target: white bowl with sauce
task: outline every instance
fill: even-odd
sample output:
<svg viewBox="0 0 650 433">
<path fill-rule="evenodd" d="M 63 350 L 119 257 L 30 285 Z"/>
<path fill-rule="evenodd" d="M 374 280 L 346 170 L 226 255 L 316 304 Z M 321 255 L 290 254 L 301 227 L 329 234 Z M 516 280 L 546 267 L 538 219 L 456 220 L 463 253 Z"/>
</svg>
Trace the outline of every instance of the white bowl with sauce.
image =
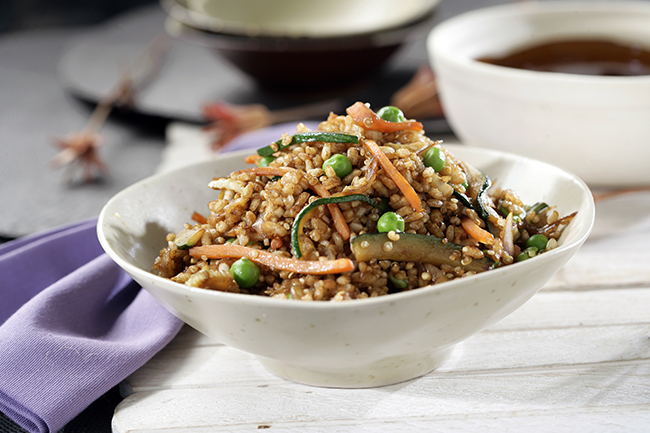
<svg viewBox="0 0 650 433">
<path fill-rule="evenodd" d="M 477 59 L 486 57 L 502 57 L 525 48 L 553 41 L 590 40 L 614 42 L 650 52 L 650 1 L 624 2 L 563 1 L 559 2 L 522 2 L 472 11 L 447 20 L 436 27 L 429 36 L 428 45 L 431 62 L 436 75 L 442 105 L 450 125 L 461 141 L 466 144 L 502 150 L 549 162 L 572 171 L 592 186 L 610 186 L 617 187 L 650 184 L 650 75 L 633 63 L 627 72 L 632 73 L 639 69 L 647 75 L 611 76 L 529 70 L 485 63 Z"/>
<path fill-rule="evenodd" d="M 216 198 L 220 193 L 206 186 L 214 176 L 227 176 L 231 171 L 246 167 L 242 159 L 253 151 L 245 150 L 221 155 L 217 158 L 142 180 L 119 193 L 107 203 L 99 215 L 98 238 L 108 255 L 159 302 L 178 317 L 202 333 L 232 347 L 254 354 L 267 369 L 284 378 L 304 384 L 327 387 L 359 388 L 389 385 L 418 377 L 440 366 L 459 343 L 510 314 L 534 295 L 573 255 L 585 241 L 593 225 L 595 213 L 592 196 L 586 184 L 571 174 L 554 166 L 518 156 L 486 149 L 447 145 L 449 149 L 459 158 L 481 169 L 502 187 L 515 189 L 526 204 L 541 201 L 557 206 L 558 214 L 565 215 L 577 211 L 577 215 L 563 232 L 559 247 L 529 260 L 467 277 L 410 291 L 373 298 L 338 302 L 289 300 L 215 291 L 182 285 L 152 273 L 153 262 L 166 243 L 165 236 L 190 221 L 193 211 L 206 212 L 208 202 Z"/>
</svg>

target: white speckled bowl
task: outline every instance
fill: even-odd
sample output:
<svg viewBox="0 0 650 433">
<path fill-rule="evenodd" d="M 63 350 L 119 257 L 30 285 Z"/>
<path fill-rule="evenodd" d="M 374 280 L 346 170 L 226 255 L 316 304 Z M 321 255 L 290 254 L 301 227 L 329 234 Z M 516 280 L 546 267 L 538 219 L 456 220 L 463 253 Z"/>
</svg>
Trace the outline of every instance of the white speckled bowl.
<svg viewBox="0 0 650 433">
<path fill-rule="evenodd" d="M 329 0 L 325 2 L 318 0 L 268 0 L 261 2 L 257 0 L 163 0 L 163 6 L 170 11 L 171 15 L 188 25 L 208 31 L 246 36 L 309 38 L 322 38 L 345 37 L 376 32 L 399 27 L 416 20 L 429 13 L 436 7 L 440 0 L 402 0 L 398 8 L 392 0 Z"/>
<path fill-rule="evenodd" d="M 212 291 L 188 287 L 154 275 L 151 271 L 154 259 L 166 244 L 165 234 L 179 230 L 194 211 L 207 212 L 207 203 L 217 197 L 217 192 L 206 187 L 212 177 L 228 175 L 232 170 L 244 167 L 243 158 L 250 150 L 224 155 L 213 161 L 208 161 L 146 179 L 126 189 L 110 200 L 100 214 L 98 225 L 98 237 L 104 249 L 121 267 L 168 309 L 197 330 L 228 345 L 256 355 L 269 370 L 290 380 L 316 386 L 356 388 L 387 385 L 418 377 L 438 367 L 448 356 L 456 344 L 508 315 L 533 296 L 578 249 L 589 235 L 594 219 L 594 205 L 590 191 L 582 181 L 571 174 L 547 164 L 495 151 L 457 146 L 446 146 L 459 157 L 481 168 L 501 186 L 515 188 L 527 204 L 542 200 L 557 206 L 559 214 L 578 213 L 563 235 L 560 248 L 530 260 L 463 279 L 402 293 L 364 300 L 338 302 L 302 302 Z"/>
<path fill-rule="evenodd" d="M 636 42 L 650 50 L 650 1 L 547 1 L 541 2 L 521 2 L 475 10 L 447 20 L 434 28 L 428 39 L 428 47 L 446 117 L 455 133 L 465 144 L 507 151 L 545 161 L 572 171 L 590 185 L 616 186 L 650 184 L 650 173 L 647 164 L 650 159 L 650 76 L 623 77 L 595 76 L 523 70 L 483 63 L 474 59 L 485 56 L 500 56 L 522 47 L 545 41 L 577 37 Z"/>
</svg>

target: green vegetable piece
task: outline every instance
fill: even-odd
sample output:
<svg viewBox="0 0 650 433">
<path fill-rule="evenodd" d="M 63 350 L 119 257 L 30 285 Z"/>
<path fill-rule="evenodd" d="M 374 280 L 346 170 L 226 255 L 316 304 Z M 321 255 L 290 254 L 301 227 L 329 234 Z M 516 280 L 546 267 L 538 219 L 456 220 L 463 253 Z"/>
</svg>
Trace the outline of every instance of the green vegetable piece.
<svg viewBox="0 0 650 433">
<path fill-rule="evenodd" d="M 476 210 L 480 218 L 487 222 L 489 217 L 490 212 L 494 213 L 494 211 L 490 205 L 491 204 L 491 200 L 488 194 L 488 191 L 492 185 L 491 181 L 488 176 L 481 171 L 477 170 L 475 181 L 478 185 L 478 192 L 476 196 L 475 205 Z"/>
<path fill-rule="evenodd" d="M 490 179 L 486 174 L 472 166 L 468 165 L 469 170 L 465 195 L 454 190 L 453 195 L 465 206 L 476 211 L 481 219 L 485 221 L 489 227 L 489 217 L 491 213 L 497 214 L 491 206 L 491 201 L 488 192 L 492 184 Z"/>
<path fill-rule="evenodd" d="M 328 166 L 332 167 L 337 176 L 341 179 L 343 178 L 352 172 L 352 164 L 348 157 L 342 154 L 335 154 L 324 162 L 322 166 L 323 170 Z"/>
<path fill-rule="evenodd" d="M 302 253 L 300 248 L 299 237 L 302 233 L 304 225 L 310 215 L 318 206 L 330 204 L 357 201 L 362 201 L 376 207 L 377 203 L 371 198 L 365 195 L 359 194 L 354 194 L 346 196 L 335 196 L 317 199 L 306 205 L 298 214 L 295 218 L 291 230 L 291 245 L 295 255 L 298 259 L 302 257 Z"/>
<path fill-rule="evenodd" d="M 515 261 L 518 262 L 526 260 L 533 257 L 537 254 L 538 249 L 535 247 L 529 247 L 525 249 L 522 252 L 516 256 Z"/>
<path fill-rule="evenodd" d="M 510 210 L 501 204 L 499 204 L 498 208 L 498 212 L 501 216 L 506 217 L 507 217 L 510 212 Z M 513 222 L 517 223 L 518 222 L 522 221 L 524 216 L 525 216 L 525 213 L 519 214 L 514 214 L 513 212 Z"/>
<path fill-rule="evenodd" d="M 406 118 L 403 112 L 398 108 L 394 106 L 385 106 L 378 110 L 376 114 L 382 119 L 391 122 L 405 122 Z"/>
<path fill-rule="evenodd" d="M 234 262 L 230 267 L 230 271 L 235 281 L 240 287 L 247 288 L 253 287 L 259 280 L 261 270 L 257 265 L 248 258 L 244 257 Z"/>
<path fill-rule="evenodd" d="M 390 200 L 386 197 L 382 197 L 380 202 L 378 206 L 378 208 L 382 214 L 391 211 L 392 209 L 390 205 Z"/>
<path fill-rule="evenodd" d="M 389 274 L 389 279 L 395 288 L 401 290 L 405 289 L 408 285 L 408 281 L 396 278 L 393 274 Z"/>
<path fill-rule="evenodd" d="M 531 257 L 525 251 L 521 251 L 516 257 L 514 261 L 519 262 L 529 259 Z"/>
<path fill-rule="evenodd" d="M 444 152 L 437 146 L 433 146 L 426 151 L 423 156 L 423 161 L 425 166 L 433 168 L 436 172 L 440 172 L 444 169 L 446 162 L 446 156 Z"/>
<path fill-rule="evenodd" d="M 313 132 L 298 133 L 292 136 L 291 142 L 286 146 L 282 145 L 282 140 L 277 141 L 271 145 L 265 147 L 257 150 L 258 155 L 263 156 L 269 156 L 276 152 L 294 144 L 308 142 L 325 142 L 358 144 L 359 140 L 357 136 L 343 133 L 330 132 L 312 131 Z"/>
<path fill-rule="evenodd" d="M 548 207 L 548 206 L 546 203 L 542 202 L 537 202 L 539 203 L 536 203 L 529 208 L 528 211 L 530 213 L 534 212 L 536 215 L 544 209 Z"/>
<path fill-rule="evenodd" d="M 548 243 L 548 238 L 542 234 L 534 234 L 527 239 L 525 243 L 525 248 L 533 247 L 537 248 L 537 251 L 544 251 Z"/>
<path fill-rule="evenodd" d="M 377 223 L 377 228 L 378 232 L 388 232 L 392 231 L 397 232 L 404 232 L 405 228 L 405 222 L 403 218 L 398 214 L 392 211 L 384 213 L 378 220 Z"/>
<path fill-rule="evenodd" d="M 276 159 L 272 156 L 265 156 L 258 160 L 258 161 L 257 165 L 260 167 L 267 167 L 270 163 L 274 161 Z"/>
<path fill-rule="evenodd" d="M 391 240 L 386 233 L 365 233 L 354 238 L 351 242 L 351 249 L 357 261 L 369 261 L 373 259 L 382 260 L 389 260 L 403 262 L 412 262 L 429 263 L 438 266 L 445 264 L 455 267 L 459 266 L 468 271 L 482 272 L 494 268 L 494 261 L 488 257 L 474 259 L 466 265 L 461 264 L 462 246 L 449 242 L 445 243 L 438 237 L 408 233 L 398 233 L 399 240 Z"/>
<path fill-rule="evenodd" d="M 474 209 L 475 211 L 475 208 L 471 200 L 466 194 L 458 192 L 459 191 L 454 190 L 453 193 L 454 197 L 455 197 L 466 207 L 470 209 Z"/>
<path fill-rule="evenodd" d="M 196 244 L 201 238 L 205 231 L 204 229 L 200 228 L 186 228 L 177 234 L 174 240 L 174 242 L 178 249 L 185 250 L 190 248 L 196 245 Z"/>
</svg>

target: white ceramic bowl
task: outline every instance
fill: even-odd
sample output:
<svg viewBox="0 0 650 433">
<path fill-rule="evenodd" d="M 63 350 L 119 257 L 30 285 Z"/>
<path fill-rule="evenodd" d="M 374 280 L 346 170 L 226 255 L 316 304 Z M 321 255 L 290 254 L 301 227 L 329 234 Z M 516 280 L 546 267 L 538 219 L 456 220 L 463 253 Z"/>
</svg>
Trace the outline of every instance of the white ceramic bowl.
<svg viewBox="0 0 650 433">
<path fill-rule="evenodd" d="M 188 25 L 210 31 L 242 36 L 320 38 L 346 37 L 376 32 L 403 26 L 430 13 L 441 0 L 401 0 L 398 7 L 393 0 L 287 0 L 163 0 L 171 15 Z"/>
<path fill-rule="evenodd" d="M 244 167 L 243 158 L 251 150 L 234 152 L 209 161 L 146 179 L 122 191 L 109 201 L 99 216 L 98 238 L 109 256 L 171 312 L 199 331 L 228 345 L 256 355 L 269 370 L 290 380 L 311 385 L 333 387 L 367 387 L 387 385 L 418 377 L 438 367 L 448 356 L 455 345 L 514 311 L 538 291 L 577 250 L 589 235 L 594 219 L 594 205 L 589 189 L 580 179 L 551 165 L 495 151 L 457 146 L 447 146 L 459 157 L 481 168 L 501 186 L 515 188 L 527 204 L 542 200 L 556 205 L 560 214 L 579 212 L 563 234 L 560 247 L 533 259 L 466 278 L 407 292 L 363 300 L 336 302 L 314 302 L 283 300 L 188 287 L 154 275 L 151 271 L 154 259 L 165 245 L 165 234 L 178 231 L 195 211 L 207 213 L 207 203 L 219 194 L 206 186 L 213 177 L 227 175 L 233 170 Z"/>
<path fill-rule="evenodd" d="M 559 2 L 520 2 L 472 11 L 447 20 L 433 29 L 428 40 L 430 58 L 437 78 L 441 100 L 447 118 L 453 130 L 464 143 L 512 152 L 538 159 L 569 169 L 591 185 L 619 185 L 650 184 L 650 76 L 622 77 L 593 76 L 523 70 L 482 63 L 474 59 L 484 56 L 499 56 L 523 46 L 553 39 L 564 39 L 568 37 L 587 37 L 639 42 L 650 50 L 650 2 L 563 1 Z"/>
</svg>

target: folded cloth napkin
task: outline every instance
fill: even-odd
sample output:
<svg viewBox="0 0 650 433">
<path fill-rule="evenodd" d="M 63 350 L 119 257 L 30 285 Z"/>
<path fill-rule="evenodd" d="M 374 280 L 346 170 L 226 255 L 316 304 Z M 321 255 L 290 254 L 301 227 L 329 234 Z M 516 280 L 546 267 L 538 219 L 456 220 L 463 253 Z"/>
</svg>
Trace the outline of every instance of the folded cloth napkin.
<svg viewBox="0 0 650 433">
<path fill-rule="evenodd" d="M 181 328 L 182 322 L 157 303 L 147 292 L 143 290 L 104 253 L 96 237 L 96 220 L 94 219 L 33 236 L 16 240 L 0 246 L 0 410 L 29 432 L 56 432 L 97 399 L 141 366 L 170 341 Z"/>
</svg>

